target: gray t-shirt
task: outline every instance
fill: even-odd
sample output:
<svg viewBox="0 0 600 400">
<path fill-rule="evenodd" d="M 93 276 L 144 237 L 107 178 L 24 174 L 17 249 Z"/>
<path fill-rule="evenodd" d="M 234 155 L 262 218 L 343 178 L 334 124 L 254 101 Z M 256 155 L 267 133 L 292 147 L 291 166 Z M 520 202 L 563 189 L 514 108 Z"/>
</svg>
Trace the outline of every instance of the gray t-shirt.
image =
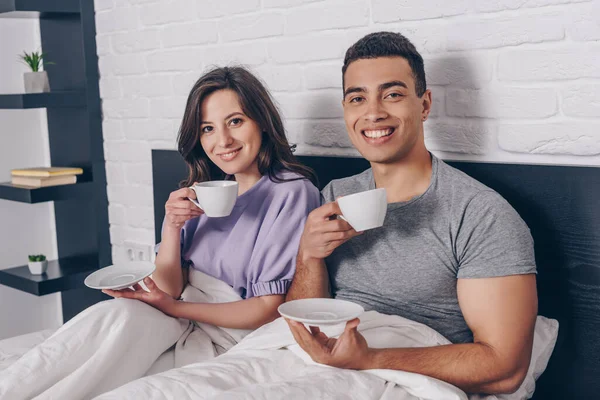
<svg viewBox="0 0 600 400">
<path fill-rule="evenodd" d="M 482 278 L 536 273 L 533 241 L 527 226 L 514 209 L 496 192 L 432 155 L 432 174 L 430 184 L 425 193 L 406 202 L 389 203 L 383 227 L 367 231 L 338 247 L 326 261 L 334 297 L 359 303 L 369 310 L 400 316 L 426 324 L 440 333 L 454 343 L 471 342 L 473 338 L 460 309 L 457 297 L 457 279 Z M 330 202 L 338 197 L 375 188 L 372 170 L 368 169 L 360 174 L 331 182 L 322 190 L 323 202 Z"/>
</svg>

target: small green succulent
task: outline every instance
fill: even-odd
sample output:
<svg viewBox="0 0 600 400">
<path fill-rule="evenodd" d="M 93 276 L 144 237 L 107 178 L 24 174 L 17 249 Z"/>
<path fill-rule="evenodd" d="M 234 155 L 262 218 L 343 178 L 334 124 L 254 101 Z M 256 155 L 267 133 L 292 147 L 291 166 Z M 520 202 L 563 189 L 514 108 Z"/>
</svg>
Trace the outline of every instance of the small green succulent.
<svg viewBox="0 0 600 400">
<path fill-rule="evenodd" d="M 39 262 L 44 261 L 46 260 L 46 256 L 42 254 L 38 255 L 29 255 L 28 257 L 29 261 L 34 262 Z"/>
<path fill-rule="evenodd" d="M 35 52 L 28 53 L 24 51 L 22 55 L 18 55 L 20 60 L 31 68 L 32 72 L 39 72 L 42 65 L 52 65 L 56 63 L 46 61 L 46 53 L 39 52 L 33 51 Z"/>
</svg>

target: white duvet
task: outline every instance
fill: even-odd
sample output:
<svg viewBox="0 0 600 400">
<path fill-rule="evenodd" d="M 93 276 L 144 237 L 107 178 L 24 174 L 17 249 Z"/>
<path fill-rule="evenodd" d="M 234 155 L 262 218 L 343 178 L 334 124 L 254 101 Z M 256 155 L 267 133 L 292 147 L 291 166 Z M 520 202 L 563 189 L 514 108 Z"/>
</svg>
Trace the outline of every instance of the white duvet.
<svg viewBox="0 0 600 400">
<path fill-rule="evenodd" d="M 52 366 L 43 360 L 47 355 L 35 350 L 28 352 L 9 368 L 0 372 L 0 399 L 30 398 L 31 388 L 50 387 L 40 392 L 39 399 L 87 399 L 99 395 L 96 399 L 352 399 L 467 399 L 466 394 L 454 386 L 426 376 L 401 371 L 383 370 L 355 371 L 338 369 L 316 364 L 296 344 L 285 321 L 281 318 L 244 337 L 246 332 L 223 330 L 210 326 L 186 325 L 142 304 L 142 307 L 127 305 L 136 312 L 137 327 L 134 334 L 113 327 L 115 335 L 107 340 L 105 328 L 98 330 L 98 322 L 90 318 L 88 329 L 83 323 L 75 336 L 79 342 L 87 343 L 88 350 L 79 355 L 83 364 L 75 370 L 65 361 Z M 426 326 L 400 317 L 367 312 L 361 316 L 360 330 L 371 347 L 422 347 L 449 344 L 445 338 Z M 535 372 L 544 369 L 552 349 L 545 359 L 535 352 L 541 347 L 535 343 L 550 341 L 553 348 L 557 326 L 556 322 L 538 316 L 538 323 L 547 328 L 536 329 L 530 374 L 519 393 L 513 396 L 489 396 L 488 399 L 526 399 L 525 393 L 533 392 Z M 46 352 L 52 360 L 73 358 L 73 344 L 55 341 Z M 177 329 L 183 330 L 175 350 L 163 354 L 169 340 L 160 337 L 177 335 Z M 345 328 L 343 324 L 322 329 L 328 336 L 338 336 Z M 217 285 L 217 297 L 228 297 L 227 288 Z M 150 367 L 162 352 L 163 365 Z M 544 336 L 548 327 L 554 328 L 554 338 Z M 102 352 L 96 349 L 104 343 L 110 343 Z M 68 384 L 52 384 L 59 377 Z M 131 337 L 124 341 L 122 335 Z M 218 355 L 229 348 L 226 354 Z M 0 369 L 3 361 L 0 355 Z"/>
</svg>

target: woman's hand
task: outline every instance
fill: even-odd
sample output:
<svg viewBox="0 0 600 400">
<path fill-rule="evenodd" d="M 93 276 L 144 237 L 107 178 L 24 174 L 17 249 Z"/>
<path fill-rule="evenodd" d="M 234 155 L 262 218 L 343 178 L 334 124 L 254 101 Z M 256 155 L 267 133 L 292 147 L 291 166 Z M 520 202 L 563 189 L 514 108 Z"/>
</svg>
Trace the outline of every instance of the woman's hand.
<svg viewBox="0 0 600 400">
<path fill-rule="evenodd" d="M 121 298 L 136 299 L 144 302 L 152 306 L 170 316 L 175 317 L 177 306 L 179 302 L 159 288 L 151 278 L 147 277 L 144 282 L 149 291 L 145 291 L 139 284 L 134 284 L 133 289 L 113 290 L 106 289 L 101 291 L 106 294 L 115 298 Z"/>
<path fill-rule="evenodd" d="M 165 205 L 165 223 L 167 227 L 181 229 L 186 221 L 197 217 L 203 214 L 203 211 L 189 200 L 189 198 L 196 199 L 196 195 L 193 189 L 187 188 L 182 188 L 171 193 L 168 200 Z"/>
</svg>

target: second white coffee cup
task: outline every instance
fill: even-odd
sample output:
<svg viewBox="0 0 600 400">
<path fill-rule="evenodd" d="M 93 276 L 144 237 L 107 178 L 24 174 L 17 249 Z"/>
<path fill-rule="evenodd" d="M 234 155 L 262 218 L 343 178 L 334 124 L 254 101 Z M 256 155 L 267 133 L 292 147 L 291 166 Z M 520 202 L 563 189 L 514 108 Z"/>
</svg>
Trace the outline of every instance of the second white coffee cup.
<svg viewBox="0 0 600 400">
<path fill-rule="evenodd" d="M 341 197 L 336 200 L 342 212 L 342 217 L 358 232 L 379 227 L 383 225 L 387 211 L 387 196 L 385 188 L 378 188 Z"/>
<path fill-rule="evenodd" d="M 194 185 L 190 187 L 196 194 L 197 200 L 189 198 L 194 204 L 203 210 L 206 216 L 211 217 L 224 217 L 230 215 L 235 205 L 238 194 L 238 183 L 234 181 L 206 181 Z"/>
</svg>

